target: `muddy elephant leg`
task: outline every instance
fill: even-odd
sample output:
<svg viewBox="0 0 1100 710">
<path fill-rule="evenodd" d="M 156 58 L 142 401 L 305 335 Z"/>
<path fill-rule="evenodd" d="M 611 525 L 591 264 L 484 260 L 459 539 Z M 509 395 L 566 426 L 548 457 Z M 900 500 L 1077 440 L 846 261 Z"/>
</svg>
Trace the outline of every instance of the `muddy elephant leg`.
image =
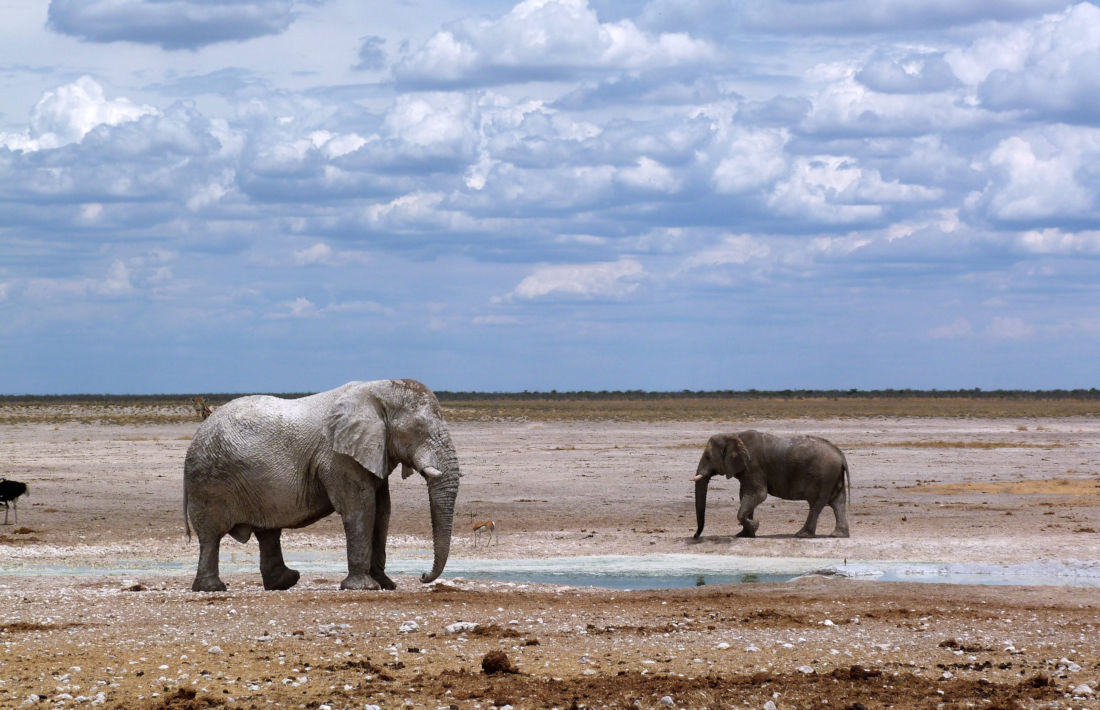
<svg viewBox="0 0 1100 710">
<path fill-rule="evenodd" d="M 283 558 L 280 539 L 281 535 L 281 529 L 253 529 L 259 543 L 260 553 L 260 568 L 265 590 L 284 590 L 289 589 L 297 583 L 300 577 L 299 572 L 286 566 Z"/>
<path fill-rule="evenodd" d="M 816 528 L 820 514 L 825 506 L 825 502 L 821 501 L 810 501 L 810 509 L 807 518 L 803 526 L 794 536 L 798 538 L 813 538 L 816 534 Z"/>
<path fill-rule="evenodd" d="M 737 537 L 754 537 L 759 526 L 759 522 L 754 520 L 754 509 L 767 498 L 767 491 L 742 491 L 741 495 L 739 511 L 737 517 L 742 526 L 742 530 L 737 535 Z"/>
<path fill-rule="evenodd" d="M 835 528 L 831 535 L 833 537 L 849 537 L 849 529 L 846 512 L 846 506 L 847 500 L 844 489 L 837 493 L 829 504 L 835 514 L 836 524 Z"/>
<path fill-rule="evenodd" d="M 370 565 L 369 576 L 380 585 L 382 589 L 392 590 L 396 588 L 396 584 L 385 574 L 386 556 L 386 543 L 391 507 L 388 479 L 381 481 L 376 493 L 375 504 L 375 515 L 372 545 L 372 555 Z"/>
<path fill-rule="evenodd" d="M 200 533 L 199 538 L 200 549 L 197 573 L 192 585 L 192 591 L 205 591 L 209 592 L 224 591 L 228 589 L 219 576 L 219 555 L 221 535 L 206 534 Z"/>
</svg>

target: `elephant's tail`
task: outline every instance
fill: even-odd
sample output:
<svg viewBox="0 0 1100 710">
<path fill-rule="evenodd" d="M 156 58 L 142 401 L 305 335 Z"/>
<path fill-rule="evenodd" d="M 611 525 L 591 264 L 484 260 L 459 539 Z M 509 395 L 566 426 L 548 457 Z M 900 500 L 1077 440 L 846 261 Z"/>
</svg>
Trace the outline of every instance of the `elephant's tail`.
<svg viewBox="0 0 1100 710">
<path fill-rule="evenodd" d="M 184 477 L 183 496 L 183 514 L 187 538 L 189 543 L 191 540 L 191 529 L 189 523 L 188 505 L 187 484 L 187 476 Z"/>
<path fill-rule="evenodd" d="M 844 486 L 845 500 L 845 504 L 850 504 L 850 469 L 846 458 L 842 453 L 842 466 L 843 478 L 842 485 Z"/>
</svg>

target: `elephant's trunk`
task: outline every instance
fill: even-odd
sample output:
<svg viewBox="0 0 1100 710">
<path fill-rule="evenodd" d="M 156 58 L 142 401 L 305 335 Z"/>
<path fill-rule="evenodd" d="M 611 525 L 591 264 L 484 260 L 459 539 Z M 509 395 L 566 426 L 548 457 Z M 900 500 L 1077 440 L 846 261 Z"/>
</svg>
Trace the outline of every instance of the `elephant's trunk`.
<svg viewBox="0 0 1100 710">
<path fill-rule="evenodd" d="M 700 476 L 696 478 L 695 487 L 695 503 L 697 523 L 697 529 L 693 537 L 697 539 L 701 536 L 705 522 L 706 505 L 708 488 L 710 476 Z"/>
<path fill-rule="evenodd" d="M 429 502 L 433 536 L 433 565 L 431 571 L 421 576 L 421 583 L 430 583 L 442 574 L 448 558 L 453 526 L 453 517 L 460 476 L 457 460 L 452 450 L 440 464 L 441 475 L 428 479 Z"/>
</svg>

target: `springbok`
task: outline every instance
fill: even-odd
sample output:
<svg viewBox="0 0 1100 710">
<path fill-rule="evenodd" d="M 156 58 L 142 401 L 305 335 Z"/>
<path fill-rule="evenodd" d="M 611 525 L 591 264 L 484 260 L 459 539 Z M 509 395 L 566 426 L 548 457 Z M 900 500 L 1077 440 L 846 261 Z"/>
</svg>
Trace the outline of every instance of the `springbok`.
<svg viewBox="0 0 1100 710">
<path fill-rule="evenodd" d="M 473 532 L 474 546 L 477 546 L 478 538 L 480 534 L 488 533 L 488 539 L 486 546 L 491 545 L 495 536 L 499 544 L 499 538 L 496 534 L 496 523 L 492 520 L 474 521 L 472 527 Z"/>
</svg>

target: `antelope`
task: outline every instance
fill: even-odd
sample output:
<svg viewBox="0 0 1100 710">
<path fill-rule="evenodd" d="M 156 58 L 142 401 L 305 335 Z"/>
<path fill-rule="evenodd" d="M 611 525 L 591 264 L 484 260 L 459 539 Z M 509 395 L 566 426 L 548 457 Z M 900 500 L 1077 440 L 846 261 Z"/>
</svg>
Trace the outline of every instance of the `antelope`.
<svg viewBox="0 0 1100 710">
<path fill-rule="evenodd" d="M 478 536 L 483 533 L 487 533 L 488 537 L 487 546 L 491 544 L 496 533 L 496 523 L 492 520 L 483 520 L 485 521 L 473 522 L 472 526 L 474 541 L 474 546 L 477 546 Z M 499 538 L 497 535 L 497 540 L 499 544 Z"/>
<path fill-rule="evenodd" d="M 212 414 L 213 408 L 206 403 L 205 399 L 201 396 L 194 396 L 193 401 L 194 409 L 201 420 L 204 420 Z"/>
<path fill-rule="evenodd" d="M 27 494 L 28 488 L 26 484 L 21 482 L 0 478 L 0 504 L 5 508 L 5 516 L 4 525 L 9 525 L 8 512 L 10 507 L 15 509 L 15 523 L 18 524 L 18 514 L 17 501 L 20 496 Z"/>
</svg>

